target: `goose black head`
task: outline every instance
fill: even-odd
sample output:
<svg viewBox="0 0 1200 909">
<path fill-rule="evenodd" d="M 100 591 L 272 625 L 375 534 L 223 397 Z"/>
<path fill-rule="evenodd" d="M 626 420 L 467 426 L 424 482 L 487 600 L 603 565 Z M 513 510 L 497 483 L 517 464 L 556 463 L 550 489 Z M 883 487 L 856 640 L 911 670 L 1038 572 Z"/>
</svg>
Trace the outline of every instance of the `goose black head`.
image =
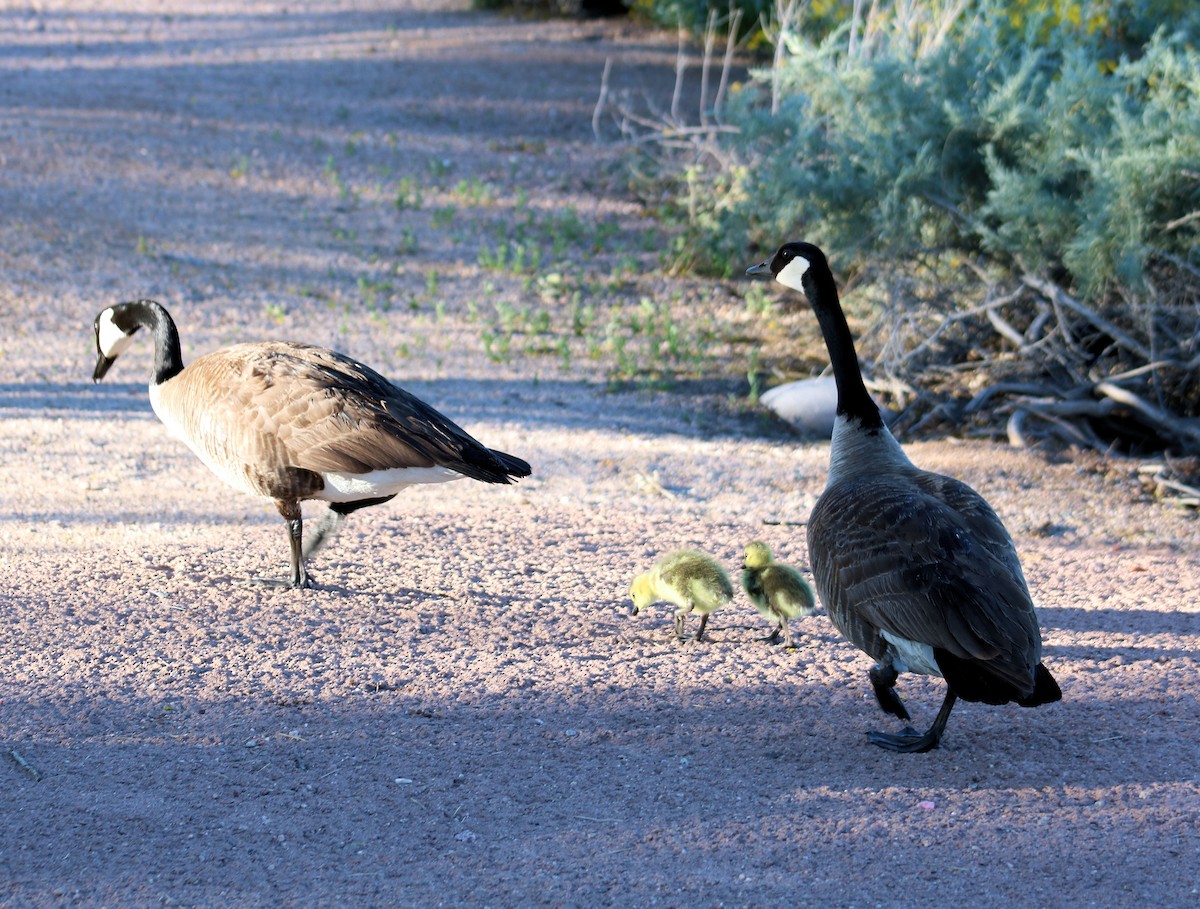
<svg viewBox="0 0 1200 909">
<path fill-rule="evenodd" d="M 134 318 L 131 309 L 133 304 L 123 303 L 105 308 L 95 317 L 94 328 L 98 357 L 93 376 L 94 383 L 100 381 L 119 355 L 125 351 L 142 323 Z"/>
<path fill-rule="evenodd" d="M 829 271 L 828 263 L 822 251 L 811 243 L 798 241 L 787 243 L 780 247 L 773 257 L 748 269 L 746 274 L 752 276 L 770 276 L 783 285 L 800 292 L 804 293 L 803 278 L 814 267 L 820 270 Z"/>
</svg>

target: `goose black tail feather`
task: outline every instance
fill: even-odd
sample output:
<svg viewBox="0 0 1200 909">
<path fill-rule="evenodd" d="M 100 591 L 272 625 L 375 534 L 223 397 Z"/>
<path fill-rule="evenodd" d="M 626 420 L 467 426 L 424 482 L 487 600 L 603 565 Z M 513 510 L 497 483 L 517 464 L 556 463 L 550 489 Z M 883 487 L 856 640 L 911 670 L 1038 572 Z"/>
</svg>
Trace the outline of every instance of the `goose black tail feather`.
<svg viewBox="0 0 1200 909">
<path fill-rule="evenodd" d="M 1038 664 L 1034 672 L 1032 690 L 1024 691 L 1016 687 L 1011 680 L 999 676 L 989 670 L 986 661 L 958 657 L 940 648 L 935 648 L 935 658 L 949 687 L 964 701 L 985 703 L 991 705 L 1000 705 L 1012 702 L 1028 707 L 1038 706 L 1060 700 L 1062 696 L 1058 685 L 1043 664 Z"/>
<path fill-rule="evenodd" d="M 1025 698 L 1018 699 L 1017 703 L 1025 707 L 1033 707 L 1060 701 L 1062 697 L 1061 689 L 1053 677 L 1043 664 L 1038 664 L 1035 670 L 1035 684 L 1033 693 Z"/>
<path fill-rule="evenodd" d="M 521 459 L 503 452 L 487 449 L 479 444 L 463 451 L 456 462 L 443 462 L 447 466 L 466 477 L 484 482 L 496 484 L 508 484 L 515 478 L 529 477 L 531 473 L 531 466 Z"/>
<path fill-rule="evenodd" d="M 523 478 L 531 475 L 531 467 L 529 463 L 517 457 L 495 450 L 490 451 L 502 465 L 504 469 L 510 477 Z"/>
</svg>

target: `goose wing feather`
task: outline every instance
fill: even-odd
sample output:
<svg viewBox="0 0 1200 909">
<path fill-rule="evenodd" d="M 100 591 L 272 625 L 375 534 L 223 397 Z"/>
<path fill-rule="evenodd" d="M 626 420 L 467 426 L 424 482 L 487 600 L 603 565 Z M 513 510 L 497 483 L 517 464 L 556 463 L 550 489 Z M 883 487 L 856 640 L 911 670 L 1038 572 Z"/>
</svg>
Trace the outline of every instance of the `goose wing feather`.
<svg viewBox="0 0 1200 909">
<path fill-rule="evenodd" d="M 187 367 L 188 387 L 198 394 L 211 394 L 216 387 L 231 405 L 227 408 L 203 408 L 206 439 L 225 450 L 241 452 L 244 460 L 261 463 L 264 449 L 271 448 L 277 462 L 314 473 L 329 471 L 357 474 L 392 468 L 445 466 L 478 479 L 504 483 L 508 470 L 496 455 L 443 415 L 361 363 L 329 350 L 291 342 L 268 342 L 233 346 L 199 358 Z"/>
</svg>

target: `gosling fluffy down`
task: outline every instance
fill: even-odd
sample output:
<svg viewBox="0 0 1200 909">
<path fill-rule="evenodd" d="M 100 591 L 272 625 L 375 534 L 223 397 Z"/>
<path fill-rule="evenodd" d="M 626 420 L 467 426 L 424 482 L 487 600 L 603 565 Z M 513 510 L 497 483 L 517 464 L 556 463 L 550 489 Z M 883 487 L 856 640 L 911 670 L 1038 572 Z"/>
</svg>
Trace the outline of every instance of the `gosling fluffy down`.
<svg viewBox="0 0 1200 909">
<path fill-rule="evenodd" d="M 793 639 L 787 621 L 811 614 L 815 609 L 815 597 L 812 588 L 797 569 L 773 560 L 769 547 L 761 541 L 754 541 L 747 545 L 744 556 L 742 584 L 751 602 L 764 617 L 778 623 L 766 641 L 775 642 L 782 632 L 785 646 L 793 647 Z"/>
<path fill-rule="evenodd" d="M 686 615 L 694 611 L 702 617 L 694 640 L 702 640 L 709 616 L 713 611 L 732 600 L 734 592 L 731 582 L 724 568 L 710 556 L 694 550 L 681 550 L 668 553 L 659 559 L 650 570 L 637 576 L 630 587 L 632 602 L 631 614 L 635 615 L 653 602 L 664 600 L 676 606 L 674 618 L 676 636 L 682 639 Z"/>
</svg>

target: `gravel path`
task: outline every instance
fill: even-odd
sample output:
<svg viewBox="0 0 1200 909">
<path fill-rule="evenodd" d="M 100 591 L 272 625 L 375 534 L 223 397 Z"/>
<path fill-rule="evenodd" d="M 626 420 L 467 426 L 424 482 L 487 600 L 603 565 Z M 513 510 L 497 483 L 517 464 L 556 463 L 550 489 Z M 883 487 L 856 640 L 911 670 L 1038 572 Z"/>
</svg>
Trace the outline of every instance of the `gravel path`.
<svg viewBox="0 0 1200 909">
<path fill-rule="evenodd" d="M 828 445 L 803 444 L 729 401 L 720 375 L 675 392 L 608 391 L 617 355 L 597 343 L 607 311 L 642 298 L 740 319 L 737 290 L 659 274 L 654 226 L 614 176 L 620 147 L 594 142 L 591 119 L 604 60 L 613 59 L 613 90 L 670 96 L 675 38 L 623 23 L 535 22 L 478 14 L 455 2 L 65 2 L 0 6 L 0 562 L 0 906 L 48 906 L 823 906 L 1196 906 L 1200 901 L 1200 573 L 1197 520 L 1143 496 L 1126 465 L 1042 458 L 994 445 L 949 439 L 908 445 L 917 464 L 959 475 L 986 495 L 1009 525 L 1023 558 L 1064 702 L 1035 710 L 960 705 L 941 748 L 927 755 L 894 756 L 868 746 L 863 730 L 890 724 L 870 697 L 865 660 L 818 613 L 796 623 L 796 649 L 763 643 L 770 628 L 742 596 L 712 617 L 706 643 L 675 643 L 667 606 L 627 615 L 627 584 L 665 549 L 701 546 L 734 568 L 747 541 L 762 537 L 782 560 L 807 567 L 803 523 L 823 485 Z M 178 319 L 186 358 L 233 341 L 286 336 L 334 346 L 390 374 L 491 445 L 529 459 L 535 476 L 507 489 L 466 482 L 422 490 L 350 517 L 341 538 L 314 563 L 315 591 L 253 589 L 235 579 L 286 565 L 284 529 L 272 506 L 229 492 L 156 422 L 145 396 L 150 346 L 140 342 L 94 387 L 91 319 L 106 303 L 141 296 L 159 298 Z M 941 703 L 940 682 L 901 680 L 919 726 Z M 809 341 L 817 326 L 802 312 L 794 323 Z"/>
</svg>

